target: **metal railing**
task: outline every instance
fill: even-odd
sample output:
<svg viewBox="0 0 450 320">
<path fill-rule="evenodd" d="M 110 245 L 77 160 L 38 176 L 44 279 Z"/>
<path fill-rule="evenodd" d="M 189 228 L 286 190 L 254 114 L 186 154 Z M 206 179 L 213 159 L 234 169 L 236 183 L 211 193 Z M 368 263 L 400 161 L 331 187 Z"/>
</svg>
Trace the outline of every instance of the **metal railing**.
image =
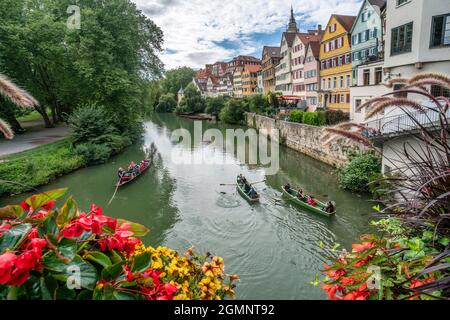
<svg viewBox="0 0 450 320">
<path fill-rule="evenodd" d="M 367 137 L 378 137 L 388 135 L 397 135 L 419 129 L 421 127 L 431 127 L 436 125 L 439 121 L 439 111 L 427 109 L 424 111 L 418 111 L 412 112 L 411 110 L 406 113 L 382 118 L 365 123 L 368 130 L 364 133 Z M 450 120 L 450 108 L 446 113 L 446 118 Z"/>
</svg>

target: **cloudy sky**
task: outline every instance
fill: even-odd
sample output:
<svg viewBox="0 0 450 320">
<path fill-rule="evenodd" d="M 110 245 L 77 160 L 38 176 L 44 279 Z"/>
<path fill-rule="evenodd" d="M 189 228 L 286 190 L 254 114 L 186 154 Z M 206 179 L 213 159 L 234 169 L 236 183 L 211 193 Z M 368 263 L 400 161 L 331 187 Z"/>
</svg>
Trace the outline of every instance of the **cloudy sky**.
<svg viewBox="0 0 450 320">
<path fill-rule="evenodd" d="M 142 11 L 158 25 L 163 29 L 165 41 L 164 46 L 165 50 L 161 57 L 167 69 L 183 66 L 199 68 L 206 64 L 221 60 L 226 61 L 239 54 L 252 55 L 260 57 L 263 45 L 279 45 L 281 32 L 285 31 L 290 15 L 290 7 L 292 3 L 299 28 L 303 31 L 314 27 L 320 23 L 325 26 L 332 13 L 356 15 L 358 11 L 362 0 L 293 0 L 289 1 L 281 0 L 134 0 Z"/>
</svg>

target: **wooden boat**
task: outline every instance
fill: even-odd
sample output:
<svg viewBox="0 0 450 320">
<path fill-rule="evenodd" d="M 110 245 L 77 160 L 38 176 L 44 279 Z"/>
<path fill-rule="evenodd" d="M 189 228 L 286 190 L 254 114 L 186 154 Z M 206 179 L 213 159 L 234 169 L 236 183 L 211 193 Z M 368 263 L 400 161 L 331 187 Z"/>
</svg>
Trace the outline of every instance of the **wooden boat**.
<svg viewBox="0 0 450 320">
<path fill-rule="evenodd" d="M 177 111 L 176 116 L 186 118 L 193 120 L 213 120 L 213 117 L 209 115 L 205 114 L 198 114 L 190 113 L 178 112 Z"/>
<path fill-rule="evenodd" d="M 141 175 L 150 167 L 152 163 L 152 159 L 146 159 L 144 160 L 148 160 L 148 163 L 145 167 L 139 171 L 139 173 L 129 180 L 127 180 L 121 181 L 117 183 L 116 187 L 121 187 L 133 181 L 139 177 Z"/>
<path fill-rule="evenodd" d="M 321 202 L 316 199 L 317 204 L 316 206 L 312 206 L 307 203 L 307 202 L 303 201 L 298 198 L 298 192 L 294 190 L 287 191 L 283 185 L 282 190 L 283 188 L 283 193 L 291 200 L 295 203 L 308 210 L 312 212 L 320 214 L 326 216 L 332 216 L 337 212 L 329 213 L 324 210 L 325 206 L 327 205 L 322 202 Z"/>
<path fill-rule="evenodd" d="M 256 198 L 252 198 L 245 192 L 244 188 L 244 184 L 242 182 L 241 184 L 238 177 L 237 180 L 237 187 L 238 191 L 241 195 L 243 197 L 250 203 L 252 204 L 260 202 L 259 201 L 259 196 L 258 194 Z"/>
</svg>

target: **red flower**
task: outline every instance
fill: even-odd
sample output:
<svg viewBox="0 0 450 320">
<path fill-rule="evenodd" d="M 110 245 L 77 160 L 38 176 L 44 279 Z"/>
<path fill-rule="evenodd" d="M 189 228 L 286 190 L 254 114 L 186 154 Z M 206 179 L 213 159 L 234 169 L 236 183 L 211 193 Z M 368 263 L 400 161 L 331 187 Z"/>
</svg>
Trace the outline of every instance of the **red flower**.
<svg viewBox="0 0 450 320">
<path fill-rule="evenodd" d="M 112 230 L 116 231 L 117 227 L 117 218 L 109 218 L 108 216 L 108 220 L 106 224 L 108 228 L 112 229 Z"/>
<path fill-rule="evenodd" d="M 47 211 L 42 210 L 40 211 L 36 214 L 32 216 L 32 219 L 35 220 L 43 218 L 47 216 L 49 212 Z"/>
<path fill-rule="evenodd" d="M 352 244 L 353 252 L 359 252 L 364 250 L 373 248 L 376 245 L 372 242 L 364 242 L 361 244 Z"/>
<path fill-rule="evenodd" d="M 20 286 L 25 283 L 29 276 L 29 270 L 25 269 L 20 269 L 16 268 L 12 273 L 12 275 L 11 279 L 8 284 L 12 286 Z"/>
<path fill-rule="evenodd" d="M 341 280 L 341 284 L 344 286 L 351 286 L 357 281 L 353 278 L 349 277 L 343 277 Z"/>
<path fill-rule="evenodd" d="M 129 264 L 125 264 L 124 268 L 126 276 L 127 281 L 130 282 L 134 281 L 134 277 L 128 265 Z"/>
<path fill-rule="evenodd" d="M 9 224 L 3 224 L 5 225 L 1 225 L 0 228 L 0 237 L 2 237 L 2 236 L 5 231 L 10 229 L 11 227 L 11 225 Z"/>
<path fill-rule="evenodd" d="M 91 213 L 95 214 L 96 215 L 102 215 L 102 209 L 101 207 L 97 207 L 95 204 L 91 204 L 90 209 L 91 209 Z"/>
<path fill-rule="evenodd" d="M 126 251 L 127 255 L 130 255 L 134 253 L 136 246 L 142 243 L 141 239 L 137 238 L 128 238 L 127 242 L 126 242 L 124 250 Z"/>
<path fill-rule="evenodd" d="M 16 269 L 22 270 L 26 270 L 28 271 L 34 268 L 37 263 L 38 259 L 33 251 L 26 251 L 21 254 L 18 257 L 15 265 Z"/>
<path fill-rule="evenodd" d="M 63 230 L 63 236 L 66 238 L 70 239 L 80 237 L 84 230 L 81 224 L 77 222 L 72 222 L 68 227 Z"/>
<path fill-rule="evenodd" d="M 320 287 L 327 293 L 329 299 L 332 300 L 342 300 L 342 297 L 340 296 L 336 296 L 336 294 L 338 291 L 343 294 L 346 294 L 346 292 L 345 288 L 339 285 L 327 285 L 325 284 Z"/>
<path fill-rule="evenodd" d="M 29 204 L 25 201 L 22 201 L 21 204 L 20 204 L 23 209 L 27 212 L 31 211 L 29 210 L 32 209 L 30 205 L 27 205 Z"/>
<path fill-rule="evenodd" d="M 50 211 L 53 207 L 55 203 L 56 200 L 52 200 L 50 201 L 41 207 L 48 211 Z"/>
<path fill-rule="evenodd" d="M 17 256 L 12 253 L 8 252 L 4 253 L 5 254 L 0 255 L 0 284 L 5 285 L 3 284 L 7 284 L 10 281 L 13 268 L 17 259 Z"/>
<path fill-rule="evenodd" d="M 367 264 L 371 259 L 372 261 L 373 256 L 367 256 L 367 257 L 360 260 L 353 264 L 353 266 L 358 267 L 360 267 Z"/>
</svg>

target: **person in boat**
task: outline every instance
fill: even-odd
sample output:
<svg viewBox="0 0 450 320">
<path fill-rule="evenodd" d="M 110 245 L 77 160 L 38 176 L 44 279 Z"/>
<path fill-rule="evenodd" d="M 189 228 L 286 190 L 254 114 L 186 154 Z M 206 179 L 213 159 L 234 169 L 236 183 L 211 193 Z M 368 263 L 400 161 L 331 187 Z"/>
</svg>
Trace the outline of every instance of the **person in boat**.
<svg viewBox="0 0 450 320">
<path fill-rule="evenodd" d="M 247 179 L 241 174 L 240 177 L 240 181 L 245 185 L 249 184 L 248 183 Z"/>
<path fill-rule="evenodd" d="M 125 172 L 125 171 L 121 166 L 118 170 L 118 177 L 121 179 L 123 175 Z"/>
<path fill-rule="evenodd" d="M 132 161 L 129 166 L 128 169 L 129 172 L 133 172 L 134 166 L 135 168 L 135 163 Z"/>
<path fill-rule="evenodd" d="M 299 189 L 297 195 L 297 196 L 299 200 L 304 201 L 305 197 L 303 189 Z"/>
<path fill-rule="evenodd" d="M 258 195 L 256 191 L 252 186 L 248 194 L 250 198 L 254 199 L 257 198 Z"/>
<path fill-rule="evenodd" d="M 317 204 L 317 203 L 313 196 L 308 196 L 308 198 L 307 203 L 312 206 L 316 206 Z"/>
<path fill-rule="evenodd" d="M 244 184 L 244 192 L 248 194 L 249 194 L 250 190 L 252 189 L 251 185 L 246 182 Z"/>
<path fill-rule="evenodd" d="M 335 212 L 335 208 L 332 202 L 330 201 L 329 200 L 326 204 L 325 209 L 324 207 L 324 211 L 328 213 L 332 213 Z"/>
<path fill-rule="evenodd" d="M 243 176 L 242 174 L 239 174 L 237 178 L 239 183 L 243 182 L 244 177 Z"/>
<path fill-rule="evenodd" d="M 284 187 L 287 192 L 290 192 L 291 191 L 291 187 L 289 183 L 287 183 Z"/>
</svg>

